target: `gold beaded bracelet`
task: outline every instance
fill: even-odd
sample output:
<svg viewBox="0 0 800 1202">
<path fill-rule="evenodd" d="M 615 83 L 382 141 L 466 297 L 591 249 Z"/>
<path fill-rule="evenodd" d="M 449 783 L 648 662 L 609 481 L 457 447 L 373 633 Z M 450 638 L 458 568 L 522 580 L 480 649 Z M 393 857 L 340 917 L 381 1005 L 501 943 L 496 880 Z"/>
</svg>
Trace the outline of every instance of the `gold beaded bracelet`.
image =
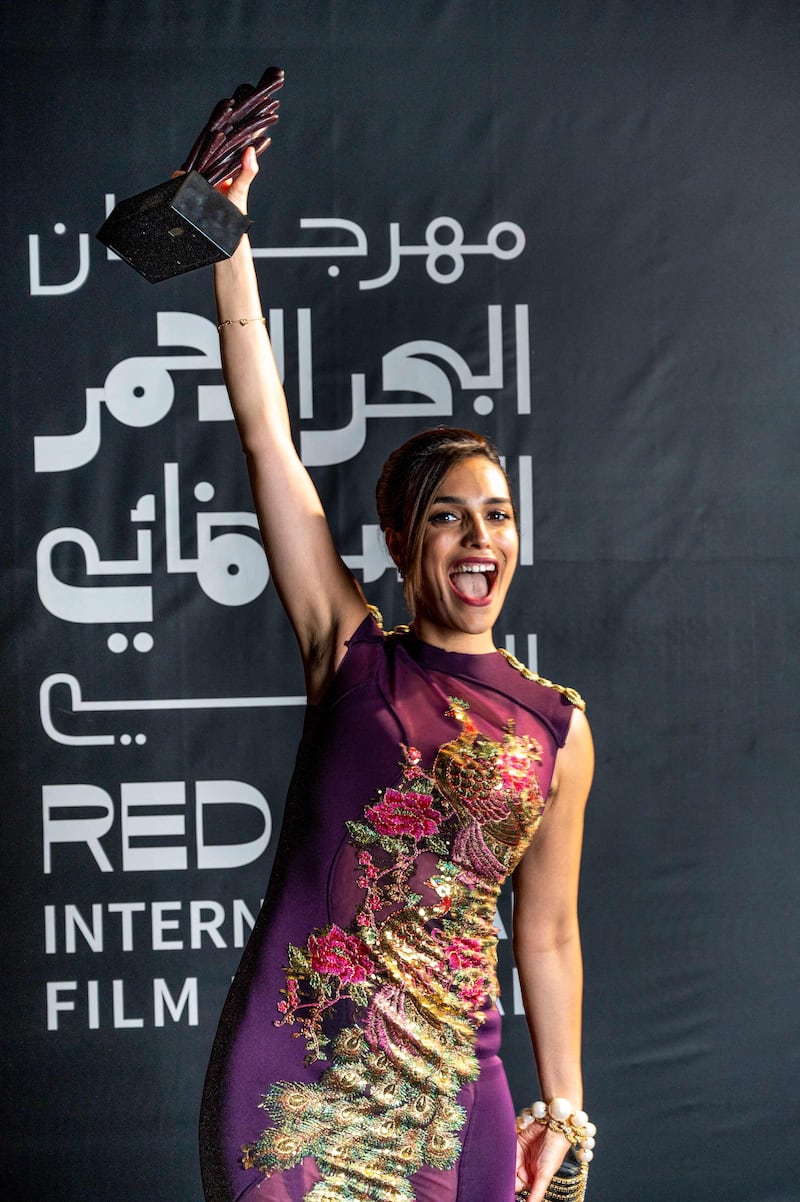
<svg viewBox="0 0 800 1202">
<path fill-rule="evenodd" d="M 217 330 L 221 333 L 224 328 L 233 325 L 237 325 L 244 326 L 250 323 L 262 323 L 266 324 L 266 319 L 263 315 L 256 317 L 249 317 L 225 320 L 217 326 Z"/>
</svg>

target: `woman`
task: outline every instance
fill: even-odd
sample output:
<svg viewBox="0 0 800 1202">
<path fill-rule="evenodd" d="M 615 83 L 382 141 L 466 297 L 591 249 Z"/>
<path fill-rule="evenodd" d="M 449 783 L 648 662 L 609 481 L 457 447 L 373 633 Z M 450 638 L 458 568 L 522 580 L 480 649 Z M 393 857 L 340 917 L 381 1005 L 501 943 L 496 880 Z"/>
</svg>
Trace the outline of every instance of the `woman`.
<svg viewBox="0 0 800 1202">
<path fill-rule="evenodd" d="M 517 564 L 518 534 L 508 484 L 494 449 L 481 436 L 458 430 L 424 431 L 389 457 L 377 488 L 380 521 L 414 615 L 413 626 L 385 635 L 335 548 L 318 495 L 294 449 L 280 380 L 268 343 L 247 239 L 229 260 L 214 267 L 225 376 L 246 458 L 272 576 L 299 643 L 310 702 L 269 890 L 223 1011 L 206 1082 L 200 1132 L 207 1202 L 337 1201 L 510 1202 L 516 1185 L 538 1202 L 579 1130 L 581 962 L 577 921 L 577 888 L 584 807 L 592 773 L 591 739 L 578 694 L 543 683 L 494 647 L 492 632 Z M 498 887 L 513 870 L 515 893 L 514 948 L 544 1099 L 568 1098 L 566 1114 L 546 1113 L 517 1132 L 499 1050 L 493 918 Z M 258 166 L 251 148 L 228 195 L 243 211 Z"/>
</svg>

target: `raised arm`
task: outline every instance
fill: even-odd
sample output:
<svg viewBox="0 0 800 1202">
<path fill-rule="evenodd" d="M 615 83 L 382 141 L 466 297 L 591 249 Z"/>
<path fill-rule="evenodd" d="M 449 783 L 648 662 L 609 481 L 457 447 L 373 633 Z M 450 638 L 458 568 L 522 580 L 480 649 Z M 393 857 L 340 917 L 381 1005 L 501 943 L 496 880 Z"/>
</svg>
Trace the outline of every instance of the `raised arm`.
<svg viewBox="0 0 800 1202">
<path fill-rule="evenodd" d="M 345 642 L 368 612 L 361 590 L 336 551 L 318 493 L 295 448 L 291 435 L 284 393 L 263 320 L 261 304 L 249 241 L 245 236 L 232 257 L 215 265 L 214 274 L 224 376 L 248 467 L 253 497 L 273 580 L 298 640 L 303 660 L 309 700 L 318 701 L 345 652 Z M 226 194 L 245 213 L 249 188 L 258 170 L 256 154 L 251 147 L 243 155 L 243 169 Z"/>
<path fill-rule="evenodd" d="M 592 778 L 594 759 L 590 730 L 583 712 L 574 710 L 564 748 L 557 755 L 552 791 L 542 823 L 514 876 L 514 950 L 526 1014 L 537 1063 L 542 1100 L 548 1102 L 555 1097 L 567 1098 L 577 1109 L 582 1107 L 581 1043 L 582 965 L 578 920 L 578 886 L 585 806 Z M 565 1137 L 535 1123 L 520 1134 L 518 1153 L 518 1184 L 529 1189 L 529 1202 L 541 1202 L 545 1190 L 569 1148 Z"/>
</svg>

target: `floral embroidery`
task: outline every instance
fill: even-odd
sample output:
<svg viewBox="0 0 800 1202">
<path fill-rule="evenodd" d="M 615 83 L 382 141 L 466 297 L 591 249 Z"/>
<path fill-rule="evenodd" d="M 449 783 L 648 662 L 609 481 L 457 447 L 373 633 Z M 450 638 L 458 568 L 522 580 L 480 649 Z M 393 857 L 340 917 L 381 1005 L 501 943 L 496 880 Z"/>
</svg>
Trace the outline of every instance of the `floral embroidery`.
<svg viewBox="0 0 800 1202">
<path fill-rule="evenodd" d="M 495 907 L 500 885 L 520 860 L 541 819 L 545 807 L 534 765 L 541 763 L 541 746 L 530 736 L 517 737 L 510 724 L 501 743 L 482 737 L 467 714 L 467 704 L 453 697 L 447 714 L 460 724 L 460 735 L 439 750 L 428 772 L 415 748 L 404 748 L 405 762 L 398 787 L 384 789 L 363 812 L 363 820 L 347 824 L 357 863 L 357 883 L 363 894 L 351 930 L 332 925 L 312 933 L 303 949 L 290 944 L 278 1025 L 294 1025 L 307 1044 L 306 1062 L 329 1061 L 317 1083 L 280 1082 L 271 1087 L 262 1104 L 273 1124 L 244 1153 L 244 1167 L 257 1167 L 270 1176 L 313 1156 L 321 1177 L 305 1197 L 314 1202 L 414 1202 L 409 1177 L 424 1165 L 449 1169 L 458 1158 L 465 1113 L 456 1098 L 461 1087 L 479 1075 L 474 1043 L 486 1007 L 497 993 Z M 421 863 L 427 864 L 425 880 L 414 879 Z M 351 1025 L 340 1027 L 344 1005 Z"/>
<path fill-rule="evenodd" d="M 406 835 L 417 841 L 421 838 L 435 834 L 438 830 L 442 815 L 432 807 L 432 799 L 430 795 L 413 792 L 401 792 L 388 788 L 377 805 L 365 809 L 365 815 L 379 835 Z"/>
<path fill-rule="evenodd" d="M 338 976 L 342 983 L 356 982 L 364 982 L 374 968 L 363 944 L 355 937 L 343 931 L 334 923 L 328 930 L 317 936 L 312 935 L 308 942 L 311 969 L 315 972 Z"/>
<path fill-rule="evenodd" d="M 456 936 L 447 944 L 443 950 L 449 966 L 451 970 L 455 970 L 483 964 L 483 950 L 479 940 L 475 939 Z"/>
<path fill-rule="evenodd" d="M 367 1005 L 368 995 L 365 984 L 375 971 L 375 966 L 364 943 L 356 936 L 334 924 L 309 936 L 306 949 L 289 945 L 289 963 L 284 1000 L 278 1002 L 278 1010 L 285 1016 L 275 1022 L 278 1026 L 298 1022 L 309 1049 L 308 1062 L 323 1058 L 323 1052 L 330 1041 L 322 1029 L 322 1019 L 327 1010 L 348 999 L 359 1005 Z M 309 983 L 312 1001 L 302 1001 L 300 983 L 304 981 Z"/>
</svg>

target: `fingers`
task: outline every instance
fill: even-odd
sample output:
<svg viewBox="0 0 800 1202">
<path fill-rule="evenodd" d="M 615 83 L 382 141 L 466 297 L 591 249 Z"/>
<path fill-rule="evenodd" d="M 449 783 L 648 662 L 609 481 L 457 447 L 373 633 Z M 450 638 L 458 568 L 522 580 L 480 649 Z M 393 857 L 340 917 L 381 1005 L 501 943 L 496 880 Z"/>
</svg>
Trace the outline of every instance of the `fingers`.
<svg viewBox="0 0 800 1202">
<path fill-rule="evenodd" d="M 568 1141 L 562 1136 L 554 1132 L 545 1130 L 540 1127 L 532 1131 L 530 1127 L 518 1136 L 516 1190 L 528 1190 L 528 1202 L 542 1202 L 548 1186 L 560 1167 L 569 1147 Z"/>
<path fill-rule="evenodd" d="M 242 159 L 242 175 L 248 174 L 250 183 L 254 179 L 259 170 L 258 158 L 255 146 L 249 145 L 245 150 Z M 271 139 L 266 139 L 266 145 L 269 145 Z"/>
<path fill-rule="evenodd" d="M 554 1174 L 549 1173 L 545 1174 L 540 1170 L 528 1188 L 528 1202 L 543 1202 L 545 1194 Z"/>
<path fill-rule="evenodd" d="M 227 179 L 218 185 L 218 189 L 226 195 L 243 213 L 247 213 L 247 208 L 249 189 L 259 170 L 257 155 L 254 146 L 248 146 L 242 156 L 240 174 L 232 181 Z"/>
</svg>

